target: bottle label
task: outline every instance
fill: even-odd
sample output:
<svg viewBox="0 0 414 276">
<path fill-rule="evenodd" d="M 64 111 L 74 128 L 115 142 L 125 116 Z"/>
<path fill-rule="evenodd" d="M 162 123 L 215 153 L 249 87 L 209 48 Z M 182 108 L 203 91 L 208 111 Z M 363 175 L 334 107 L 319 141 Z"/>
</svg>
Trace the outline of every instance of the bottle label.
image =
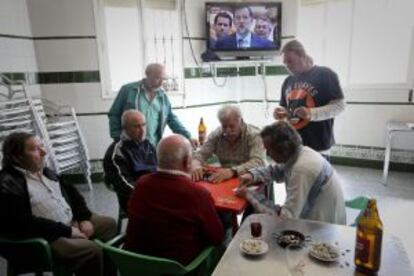
<svg viewBox="0 0 414 276">
<path fill-rule="evenodd" d="M 369 262 L 370 250 L 370 240 L 358 236 L 357 238 L 356 247 L 355 258 L 359 260 L 363 263 L 367 263 Z"/>
</svg>

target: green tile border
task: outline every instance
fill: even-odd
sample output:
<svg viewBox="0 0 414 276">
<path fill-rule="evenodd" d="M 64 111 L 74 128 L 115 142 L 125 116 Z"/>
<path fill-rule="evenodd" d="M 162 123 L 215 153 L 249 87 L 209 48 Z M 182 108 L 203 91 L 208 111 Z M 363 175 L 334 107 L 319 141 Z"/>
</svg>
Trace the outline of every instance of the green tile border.
<svg viewBox="0 0 414 276">
<path fill-rule="evenodd" d="M 363 159 L 351 158 L 335 156 L 331 156 L 331 162 L 332 164 L 349 166 L 354 167 L 370 168 L 382 170 L 383 168 L 383 161 L 379 160 L 373 160 Z M 390 166 L 389 169 L 390 171 L 409 172 L 414 173 L 414 164 L 404 163 L 390 162 Z"/>
<path fill-rule="evenodd" d="M 100 82 L 100 74 L 98 70 L 93 71 L 78 71 L 56 72 L 0 72 L 2 74 L 9 79 L 13 81 L 24 81 L 27 85 L 42 84 L 52 84 L 75 83 L 83 83 Z"/>
<path fill-rule="evenodd" d="M 262 66 L 242 66 L 236 67 L 236 66 L 230 67 L 216 67 L 218 77 L 227 77 L 248 76 L 254 76 L 262 74 Z M 186 67 L 184 70 L 184 79 L 193 79 L 211 77 L 212 75 L 209 68 L 190 67 Z M 265 72 L 267 76 L 288 75 L 288 71 L 286 70 L 284 66 L 276 65 L 272 66 L 265 66 Z"/>
</svg>

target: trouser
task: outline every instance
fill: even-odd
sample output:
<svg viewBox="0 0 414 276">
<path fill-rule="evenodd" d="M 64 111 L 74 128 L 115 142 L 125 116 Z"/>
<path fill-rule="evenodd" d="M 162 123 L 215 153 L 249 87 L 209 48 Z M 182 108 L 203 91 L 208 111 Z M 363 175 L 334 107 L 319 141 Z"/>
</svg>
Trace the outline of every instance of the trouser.
<svg viewBox="0 0 414 276">
<path fill-rule="evenodd" d="M 67 238 L 61 237 L 50 244 L 54 258 L 57 262 L 62 264 L 65 268 L 65 270 L 72 271 L 77 275 L 82 276 L 95 276 L 106 275 L 114 274 L 114 270 L 109 263 L 105 262 L 105 270 L 104 267 L 104 261 L 102 249 L 92 240 Z M 90 220 L 94 227 L 94 234 L 92 239 L 99 239 L 103 241 L 107 241 L 116 235 L 116 221 L 112 218 L 93 214 Z"/>
</svg>

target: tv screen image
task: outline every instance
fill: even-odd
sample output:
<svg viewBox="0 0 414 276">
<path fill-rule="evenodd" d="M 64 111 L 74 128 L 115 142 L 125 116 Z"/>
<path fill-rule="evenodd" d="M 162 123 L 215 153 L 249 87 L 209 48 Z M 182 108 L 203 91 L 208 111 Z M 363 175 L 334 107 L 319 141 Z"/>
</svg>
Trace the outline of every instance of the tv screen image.
<svg viewBox="0 0 414 276">
<path fill-rule="evenodd" d="M 239 2 L 235 3 L 231 2 L 208 2 L 206 5 L 206 22 L 208 38 L 207 39 L 207 48 L 218 53 L 221 52 L 235 52 L 240 54 L 244 52 L 254 53 L 256 51 L 276 51 L 280 50 L 281 42 L 281 2 Z"/>
</svg>

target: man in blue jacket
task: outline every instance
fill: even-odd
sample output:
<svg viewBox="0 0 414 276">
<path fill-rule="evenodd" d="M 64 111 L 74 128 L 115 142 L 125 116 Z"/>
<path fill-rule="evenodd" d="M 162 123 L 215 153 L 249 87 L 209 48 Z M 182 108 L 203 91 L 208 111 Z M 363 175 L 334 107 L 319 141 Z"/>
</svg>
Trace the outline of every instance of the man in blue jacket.
<svg viewBox="0 0 414 276">
<path fill-rule="evenodd" d="M 168 125 L 174 133 L 181 134 L 191 141 L 193 146 L 197 146 L 197 140 L 191 139 L 191 135 L 182 124 L 176 115 L 172 111 L 171 104 L 167 96 L 161 87 L 165 76 L 165 70 L 163 65 L 156 63 L 152 63 L 147 66 L 145 72 L 146 78 L 140 81 L 126 84 L 120 90 L 108 114 L 109 119 L 110 133 L 111 137 L 115 140 L 119 140 L 122 131 L 121 122 L 121 117 L 124 111 L 131 109 L 139 110 L 145 117 L 147 122 L 147 138 L 155 147 L 162 137 L 165 127 Z"/>
<path fill-rule="evenodd" d="M 253 23 L 253 14 L 251 8 L 247 6 L 239 6 L 234 11 L 234 23 L 236 27 L 236 33 L 217 41 L 216 45 L 216 49 L 221 49 L 228 50 L 240 48 L 240 49 L 249 48 L 273 48 L 275 47 L 269 39 L 262 38 L 255 34 L 251 32 L 251 27 Z"/>
</svg>

